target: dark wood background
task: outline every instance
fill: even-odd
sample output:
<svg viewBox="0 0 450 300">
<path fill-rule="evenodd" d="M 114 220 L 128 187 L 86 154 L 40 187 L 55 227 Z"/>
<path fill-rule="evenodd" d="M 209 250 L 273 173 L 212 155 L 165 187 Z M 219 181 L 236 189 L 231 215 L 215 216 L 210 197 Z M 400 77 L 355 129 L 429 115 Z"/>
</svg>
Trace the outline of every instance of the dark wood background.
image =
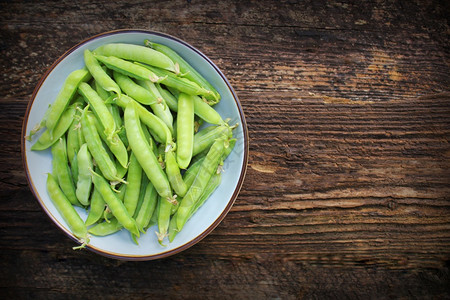
<svg viewBox="0 0 450 300">
<path fill-rule="evenodd" d="M 144 298 L 227 299 L 450 299 L 450 81 L 449 4 L 443 1 L 92 1 L 0 1 L 0 62 L 2 69 L 0 80 L 0 293 L 12 299 L 54 298 L 69 299 L 140 299 Z M 167 33 L 183 39 L 209 56 L 226 75 L 237 92 L 246 115 L 250 138 L 249 165 L 244 185 L 230 213 L 208 237 L 184 252 L 158 261 L 128 262 L 109 259 L 87 251 L 72 251 L 74 243 L 57 228 L 43 212 L 29 189 L 22 164 L 20 149 L 22 120 L 35 85 L 54 60 L 75 44 L 95 34 L 121 28 L 148 29 Z"/>
</svg>

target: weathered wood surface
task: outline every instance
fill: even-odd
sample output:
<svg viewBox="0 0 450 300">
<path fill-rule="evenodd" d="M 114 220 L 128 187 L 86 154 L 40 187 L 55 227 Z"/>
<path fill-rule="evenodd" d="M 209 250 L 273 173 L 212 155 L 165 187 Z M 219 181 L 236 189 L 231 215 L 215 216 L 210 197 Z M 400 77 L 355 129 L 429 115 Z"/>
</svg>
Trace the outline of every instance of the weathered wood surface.
<svg viewBox="0 0 450 300">
<path fill-rule="evenodd" d="M 118 1 L 114 3 L 86 1 L 1 2 L 0 61 L 3 68 L 0 89 L 0 192 L 0 294 L 15 298 L 141 298 L 151 296 L 158 298 L 319 299 L 334 298 L 357 299 L 426 299 L 449 298 L 450 274 L 450 145 L 449 6 L 442 1 L 366 1 L 362 3 L 327 1 L 194 1 Z M 21 126 L 26 107 L 37 81 L 56 58 L 73 45 L 92 35 L 118 28 L 140 28 L 160 31 L 182 38 L 208 55 L 226 75 L 238 94 L 247 118 L 250 140 L 249 166 L 243 188 L 231 211 L 220 225 L 205 239 L 185 252 L 159 261 L 125 262 L 108 259 L 87 251 L 72 251 L 73 242 L 55 227 L 43 212 L 28 188 L 20 154 Z"/>
</svg>

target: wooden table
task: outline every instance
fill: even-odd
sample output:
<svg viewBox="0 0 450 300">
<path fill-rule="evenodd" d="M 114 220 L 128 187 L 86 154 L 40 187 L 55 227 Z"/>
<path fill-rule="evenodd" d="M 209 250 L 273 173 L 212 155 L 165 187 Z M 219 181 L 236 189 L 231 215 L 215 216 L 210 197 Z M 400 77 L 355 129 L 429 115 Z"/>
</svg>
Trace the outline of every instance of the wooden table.
<svg viewBox="0 0 450 300">
<path fill-rule="evenodd" d="M 14 1 L 1 3 L 0 60 L 2 68 L 0 91 L 0 293 L 12 299 L 55 298 L 114 299 L 171 298 L 204 299 L 439 299 L 450 297 L 450 145 L 449 6 L 442 1 L 256 1 L 195 1 Z M 87 251 L 72 251 L 73 242 L 54 225 L 41 209 L 28 187 L 20 152 L 22 120 L 35 85 L 54 60 L 75 44 L 95 34 L 120 28 L 140 28 L 164 32 L 182 38 L 209 56 L 227 76 L 238 95 L 246 115 L 250 138 L 249 164 L 243 187 L 231 211 L 220 225 L 204 240 L 180 254 L 156 261 L 128 262 L 109 259 Z"/>
</svg>

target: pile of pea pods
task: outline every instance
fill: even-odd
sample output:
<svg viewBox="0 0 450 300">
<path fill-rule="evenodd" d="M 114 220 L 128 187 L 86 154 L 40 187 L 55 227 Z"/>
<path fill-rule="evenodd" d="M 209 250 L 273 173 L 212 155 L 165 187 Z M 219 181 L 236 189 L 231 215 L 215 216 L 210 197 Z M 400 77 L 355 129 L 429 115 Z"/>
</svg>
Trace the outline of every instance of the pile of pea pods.
<svg viewBox="0 0 450 300">
<path fill-rule="evenodd" d="M 157 224 L 156 239 L 161 245 L 166 245 L 166 237 L 171 243 L 189 219 L 220 184 L 223 162 L 232 150 L 236 141 L 233 137 L 233 129 L 239 124 L 231 125 L 213 108 L 222 97 L 209 82 L 174 50 L 164 45 L 146 41 L 141 45 L 118 43 L 105 44 L 93 50 L 84 50 L 84 67 L 69 74 L 61 89 L 40 123 L 33 128 L 27 137 L 31 142 L 38 131 L 43 131 L 30 148 L 35 152 L 51 148 L 52 157 L 52 172 L 47 175 L 47 191 L 54 204 L 81 244 L 73 249 L 83 248 L 88 244 L 91 236 L 106 236 L 121 230 L 128 230 L 134 243 L 151 227 Z M 83 221 L 74 206 L 87 209 L 87 219 Z"/>
</svg>

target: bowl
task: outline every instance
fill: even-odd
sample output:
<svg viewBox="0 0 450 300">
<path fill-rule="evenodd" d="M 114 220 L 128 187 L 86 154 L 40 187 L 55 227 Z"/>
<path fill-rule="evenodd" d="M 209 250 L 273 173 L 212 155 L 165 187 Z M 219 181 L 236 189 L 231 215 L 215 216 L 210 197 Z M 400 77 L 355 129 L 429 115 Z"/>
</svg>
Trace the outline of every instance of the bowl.
<svg viewBox="0 0 450 300">
<path fill-rule="evenodd" d="M 115 259 L 128 260 L 149 260 L 163 258 L 181 252 L 196 244 L 214 230 L 225 217 L 235 201 L 242 186 L 246 172 L 248 157 L 248 133 L 243 110 L 236 94 L 226 77 L 212 61 L 200 51 L 186 42 L 173 36 L 159 32 L 144 30 L 127 29 L 106 32 L 90 37 L 72 47 L 54 62 L 38 82 L 27 108 L 22 127 L 22 136 L 25 137 L 35 125 L 41 121 L 49 104 L 53 102 L 65 79 L 71 72 L 84 66 L 83 53 L 86 48 L 92 50 L 106 43 L 119 43 L 143 44 L 146 39 L 156 43 L 164 44 L 177 52 L 206 78 L 218 91 L 221 95 L 221 101 L 215 107 L 222 117 L 231 119 L 230 125 L 238 122 L 239 126 L 234 131 L 234 136 L 237 140 L 235 147 L 224 163 L 224 170 L 221 184 L 204 204 L 190 219 L 172 242 L 163 246 L 158 243 L 154 233 L 158 228 L 149 228 L 146 234 L 141 235 L 138 245 L 133 242 L 128 231 L 122 230 L 114 234 L 104 237 L 92 236 L 90 242 L 86 248 L 101 255 Z M 79 241 L 72 233 L 49 197 L 46 187 L 46 174 L 52 171 L 52 156 L 50 150 L 40 151 L 29 150 L 39 134 L 30 142 L 23 138 L 21 147 L 23 162 L 28 182 L 31 190 L 44 211 L 54 223 L 58 227 L 69 237 L 75 241 Z M 79 207 L 75 207 L 82 219 L 86 221 L 87 211 Z"/>
</svg>

